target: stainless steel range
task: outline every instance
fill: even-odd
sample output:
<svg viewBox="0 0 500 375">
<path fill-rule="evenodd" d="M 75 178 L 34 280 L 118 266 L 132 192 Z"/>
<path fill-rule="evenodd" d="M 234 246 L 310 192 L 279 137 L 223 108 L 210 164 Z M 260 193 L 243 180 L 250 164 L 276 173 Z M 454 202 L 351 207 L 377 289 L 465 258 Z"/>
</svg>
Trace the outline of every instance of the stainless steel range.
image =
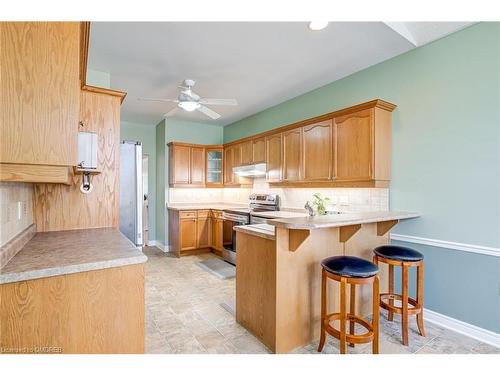
<svg viewBox="0 0 500 375">
<path fill-rule="evenodd" d="M 223 246 L 224 244 L 223 259 L 232 264 L 236 264 L 236 233 L 233 227 L 239 225 L 244 225 L 261 223 L 265 223 L 267 219 L 258 217 L 258 212 L 269 211 L 279 211 L 279 196 L 275 194 L 251 194 L 249 198 L 249 208 L 225 209 L 223 211 L 224 228 L 223 233 Z"/>
</svg>

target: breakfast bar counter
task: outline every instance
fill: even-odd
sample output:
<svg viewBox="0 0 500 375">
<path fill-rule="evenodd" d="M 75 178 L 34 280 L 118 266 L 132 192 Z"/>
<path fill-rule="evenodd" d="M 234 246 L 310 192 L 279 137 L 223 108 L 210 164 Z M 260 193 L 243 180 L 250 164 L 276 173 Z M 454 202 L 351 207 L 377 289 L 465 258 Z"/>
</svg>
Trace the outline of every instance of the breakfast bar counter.
<svg viewBox="0 0 500 375">
<path fill-rule="evenodd" d="M 310 343 L 320 336 L 321 261 L 328 257 L 338 255 L 348 255 L 360 257 L 372 261 L 374 247 L 390 243 L 389 232 L 399 221 L 419 217 L 417 213 L 386 211 L 378 212 L 352 213 L 323 216 L 270 219 L 265 228 L 235 227 L 237 237 L 236 288 L 236 320 L 251 332 L 275 353 L 286 353 Z M 356 314 L 364 316 L 370 314 L 372 306 L 371 288 L 359 288 L 356 294 Z M 380 279 L 381 293 L 387 289 L 387 273 L 385 269 L 380 269 Z M 339 311 L 338 298 L 328 298 L 328 311 Z M 329 296 L 339 296 L 338 283 L 330 283 L 328 290 Z M 275 235 L 270 237 L 270 226 L 275 226 Z"/>
</svg>

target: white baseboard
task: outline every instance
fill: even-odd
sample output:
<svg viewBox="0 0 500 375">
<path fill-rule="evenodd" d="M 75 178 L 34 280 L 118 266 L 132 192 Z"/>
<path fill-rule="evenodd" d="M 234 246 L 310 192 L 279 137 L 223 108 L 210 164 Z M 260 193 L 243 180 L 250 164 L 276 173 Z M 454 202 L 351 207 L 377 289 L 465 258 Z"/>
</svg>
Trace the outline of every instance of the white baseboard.
<svg viewBox="0 0 500 375">
<path fill-rule="evenodd" d="M 500 334 L 478 327 L 473 325 L 447 316 L 424 308 L 424 319 L 430 322 L 448 329 L 494 346 L 500 348 Z"/>
<path fill-rule="evenodd" d="M 166 252 L 170 251 L 169 250 L 169 246 L 165 246 L 162 242 L 154 240 L 151 240 L 150 242 L 149 240 L 147 246 L 153 246 L 157 247 L 163 251 Z"/>
</svg>

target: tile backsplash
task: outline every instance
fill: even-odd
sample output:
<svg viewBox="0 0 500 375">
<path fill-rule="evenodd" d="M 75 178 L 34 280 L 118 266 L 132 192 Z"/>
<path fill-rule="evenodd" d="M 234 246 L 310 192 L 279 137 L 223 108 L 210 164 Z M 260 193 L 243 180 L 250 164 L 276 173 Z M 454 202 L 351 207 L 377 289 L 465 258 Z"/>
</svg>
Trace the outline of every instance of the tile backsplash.
<svg viewBox="0 0 500 375">
<path fill-rule="evenodd" d="M 350 211 L 354 212 L 369 211 L 387 211 L 389 208 L 389 188 L 280 188 L 270 187 L 263 177 L 262 179 L 255 179 L 252 188 L 191 189 L 173 188 L 169 189 L 169 202 L 173 203 L 214 202 L 241 203 L 247 204 L 250 193 L 268 193 L 277 194 L 280 196 L 282 208 L 303 209 L 305 202 L 312 199 L 312 195 L 317 192 L 323 196 L 331 199 L 333 204 L 336 204 L 340 211 Z"/>
<path fill-rule="evenodd" d="M 0 182 L 0 211 L 1 215 L 0 228 L 0 246 L 2 246 L 31 225 L 33 222 L 33 185 L 26 183 Z"/>
</svg>

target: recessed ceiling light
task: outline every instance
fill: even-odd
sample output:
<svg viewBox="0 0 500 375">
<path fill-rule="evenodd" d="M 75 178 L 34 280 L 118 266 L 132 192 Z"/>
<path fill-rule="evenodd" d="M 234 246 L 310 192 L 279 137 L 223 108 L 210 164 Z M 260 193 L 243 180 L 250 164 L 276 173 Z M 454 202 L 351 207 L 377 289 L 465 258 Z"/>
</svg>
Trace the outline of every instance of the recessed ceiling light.
<svg viewBox="0 0 500 375">
<path fill-rule="evenodd" d="M 327 27 L 329 22 L 327 21 L 311 21 L 309 24 L 309 28 L 312 30 L 316 31 L 321 30 Z"/>
</svg>

